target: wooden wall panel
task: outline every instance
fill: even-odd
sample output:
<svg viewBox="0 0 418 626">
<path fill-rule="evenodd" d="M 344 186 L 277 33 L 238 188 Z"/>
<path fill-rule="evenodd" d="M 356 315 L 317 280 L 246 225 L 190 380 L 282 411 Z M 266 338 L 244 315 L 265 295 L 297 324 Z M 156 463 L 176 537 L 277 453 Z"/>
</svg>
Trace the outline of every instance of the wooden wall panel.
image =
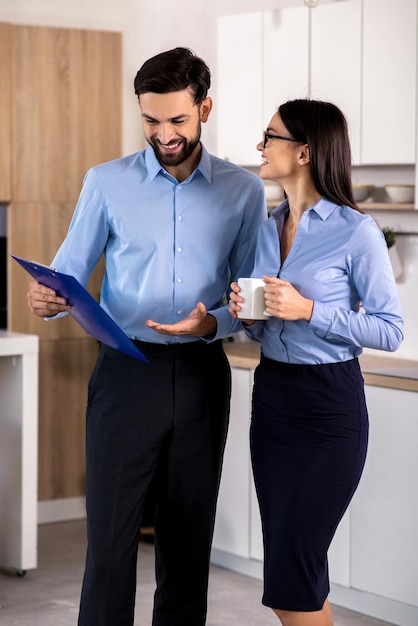
<svg viewBox="0 0 418 626">
<path fill-rule="evenodd" d="M 57 341 L 40 341 L 40 370 L 42 374 L 40 379 L 39 404 L 39 500 L 45 500 L 83 496 L 85 492 L 85 416 L 88 382 L 94 367 L 98 352 L 98 342 L 89 338 Z"/>
<path fill-rule="evenodd" d="M 12 203 L 9 207 L 9 251 L 13 254 L 34 260 L 47 265 L 51 263 L 57 249 L 64 238 L 73 212 L 73 203 Z M 32 278 L 15 262 L 11 261 L 9 265 L 9 316 L 8 327 L 14 331 L 35 334 L 44 339 L 64 339 L 78 337 L 82 338 L 86 336 L 84 330 L 69 316 L 56 320 L 48 321 L 35 317 L 28 308 L 26 295 Z M 98 299 L 103 272 L 103 263 L 100 263 L 90 278 L 88 289 L 93 296 Z"/>
<path fill-rule="evenodd" d="M 8 165 L 11 171 L 10 203 L 8 213 L 8 245 L 11 253 L 49 265 L 65 235 L 87 170 L 92 166 L 121 156 L 121 33 L 10 25 L 11 47 L 9 68 L 11 79 L 10 95 L 11 111 L 6 114 L 4 107 L 0 112 L 0 131 L 7 127 L 1 121 L 11 114 L 11 144 Z M 39 500 L 46 500 L 84 495 L 84 428 L 87 385 L 97 355 L 98 343 L 87 336 L 71 317 L 47 322 L 34 317 L 27 306 L 26 295 L 31 278 L 11 259 L 8 270 L 8 329 L 14 331 L 40 335 L 39 464 Z M 103 268 L 100 263 L 87 287 L 95 298 L 99 293 Z"/>
<path fill-rule="evenodd" d="M 13 138 L 13 201 L 18 202 L 58 202 L 75 201 L 79 194 L 85 172 L 90 166 L 121 156 L 121 33 L 26 26 L 14 26 L 12 56 Z"/>
<path fill-rule="evenodd" d="M 0 62 L 1 74 L 0 97 L 0 201 L 9 201 L 11 197 L 11 66 L 10 62 L 11 54 L 11 38 L 12 26 L 8 24 L 0 23 Z"/>
</svg>

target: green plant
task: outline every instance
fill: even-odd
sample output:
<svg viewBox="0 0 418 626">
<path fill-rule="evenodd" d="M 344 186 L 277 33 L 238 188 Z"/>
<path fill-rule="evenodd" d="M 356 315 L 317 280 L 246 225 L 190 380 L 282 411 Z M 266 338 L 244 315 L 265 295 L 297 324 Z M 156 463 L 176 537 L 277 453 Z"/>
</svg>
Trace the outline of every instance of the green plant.
<svg viewBox="0 0 418 626">
<path fill-rule="evenodd" d="M 395 231 L 389 227 L 385 227 L 381 229 L 383 233 L 386 241 L 387 247 L 390 248 L 395 244 L 396 238 Z"/>
</svg>

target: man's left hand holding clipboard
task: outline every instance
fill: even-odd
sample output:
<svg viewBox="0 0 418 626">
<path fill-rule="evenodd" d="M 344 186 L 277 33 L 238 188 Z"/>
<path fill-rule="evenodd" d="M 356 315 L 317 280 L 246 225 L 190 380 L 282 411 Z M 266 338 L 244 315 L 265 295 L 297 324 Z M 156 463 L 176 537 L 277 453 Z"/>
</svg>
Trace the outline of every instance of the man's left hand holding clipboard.
<svg viewBox="0 0 418 626">
<path fill-rule="evenodd" d="M 57 271 L 53 268 L 15 256 L 11 255 L 36 281 L 30 285 L 28 296 L 28 305 L 32 312 L 39 317 L 50 317 L 65 312 L 71 315 L 87 333 L 101 342 L 142 361 L 149 362 L 133 342 L 78 281 L 72 276 Z"/>
</svg>

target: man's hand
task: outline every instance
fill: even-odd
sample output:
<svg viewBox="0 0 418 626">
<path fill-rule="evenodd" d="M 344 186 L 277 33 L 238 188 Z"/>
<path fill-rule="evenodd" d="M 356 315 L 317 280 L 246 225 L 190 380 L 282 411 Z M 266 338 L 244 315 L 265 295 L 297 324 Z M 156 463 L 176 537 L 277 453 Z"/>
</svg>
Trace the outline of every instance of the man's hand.
<svg viewBox="0 0 418 626">
<path fill-rule="evenodd" d="M 27 298 L 28 305 L 33 314 L 39 317 L 49 317 L 65 311 L 69 311 L 71 307 L 64 298 L 60 297 L 57 292 L 37 282 L 32 282 L 29 287 Z"/>
<path fill-rule="evenodd" d="M 217 329 L 217 323 L 215 317 L 207 313 L 207 309 L 203 303 L 199 302 L 196 307 L 185 319 L 173 324 L 161 324 L 148 319 L 145 324 L 150 328 L 161 334 L 168 335 L 189 335 L 202 337 L 215 334 Z"/>
</svg>

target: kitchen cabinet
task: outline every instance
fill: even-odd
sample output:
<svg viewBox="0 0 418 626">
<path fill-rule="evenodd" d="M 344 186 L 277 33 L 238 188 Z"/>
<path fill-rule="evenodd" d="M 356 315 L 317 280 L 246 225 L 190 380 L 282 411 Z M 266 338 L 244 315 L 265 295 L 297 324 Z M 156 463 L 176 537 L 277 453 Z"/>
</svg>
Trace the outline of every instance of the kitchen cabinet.
<svg viewBox="0 0 418 626">
<path fill-rule="evenodd" d="M 302 6 L 279 9 L 263 13 L 262 28 L 263 90 L 262 94 L 263 104 L 263 128 L 265 128 L 280 104 L 290 99 L 303 98 L 309 94 L 309 12 L 303 4 Z"/>
<path fill-rule="evenodd" d="M 311 74 L 310 97 L 321 100 L 328 100 L 337 104 L 344 113 L 348 121 L 353 163 L 359 163 L 361 158 L 361 65 L 362 61 L 361 56 L 362 43 L 361 32 L 361 0 L 345 0 L 347 1 L 321 5 L 311 12 L 311 36 L 310 59 Z"/>
<path fill-rule="evenodd" d="M 416 544 L 416 530 L 418 526 L 418 497 L 416 486 L 418 463 L 416 452 L 416 442 L 418 435 L 418 396 L 415 379 L 373 374 L 365 374 L 366 382 L 369 378 L 375 381 L 365 387 L 370 423 L 370 437 L 368 454 L 364 471 L 359 487 L 337 533 L 330 550 L 330 571 L 332 578 L 330 601 L 338 605 L 367 614 L 400 626 L 415 626 L 418 622 L 418 570 Z M 385 387 L 385 378 L 392 387 Z"/>
<path fill-rule="evenodd" d="M 8 248 L 11 253 L 49 264 L 65 235 L 87 170 L 92 166 L 121 156 L 121 64 L 122 42 L 121 34 L 116 32 L 0 24 L 0 54 L 3 61 L 2 76 L 12 76 L 8 98 L 10 109 L 5 113 L 3 84 L 0 96 L 0 137 L 7 127 L 11 138 L 7 154 L 7 168 L 0 167 L 0 191 L 4 174 L 7 179 L 8 218 L 7 223 Z M 34 334 L 40 338 L 39 355 L 41 366 L 39 373 L 39 499 L 44 500 L 83 498 L 85 494 L 84 428 L 88 381 L 97 355 L 97 342 L 87 336 L 72 318 L 46 322 L 32 315 L 26 303 L 26 294 L 30 278 L 12 259 L 8 262 L 8 329 L 15 332 Z M 99 265 L 87 287 L 95 298 L 99 295 L 103 265 Z M 3 37 L 5 32 L 10 39 L 6 48 Z M 4 155 L 0 151 L 0 164 Z"/>
<path fill-rule="evenodd" d="M 417 539 L 418 517 L 418 492 L 416 483 L 418 474 L 418 458 L 416 452 L 418 437 L 418 393 L 366 385 L 366 393 L 370 422 L 370 438 L 367 462 L 363 477 L 351 507 L 351 585 L 366 592 L 416 607 L 418 616 L 418 560 Z"/>
<path fill-rule="evenodd" d="M 121 62 L 120 33 L 74 29 L 25 26 L 14 26 L 12 49 L 13 86 L 12 90 L 13 110 L 13 202 L 63 202 L 77 200 L 86 170 L 93 165 L 120 155 L 121 99 L 120 68 Z"/>
<path fill-rule="evenodd" d="M 304 6 L 265 12 L 255 12 L 218 18 L 217 61 L 218 89 L 217 102 L 217 155 L 242 165 L 254 166 L 260 164 L 260 156 L 256 148 L 262 137 L 262 132 L 281 103 L 290 98 L 307 96 L 309 75 L 308 69 L 309 13 Z"/>
<path fill-rule="evenodd" d="M 236 163 L 250 165 L 259 162 L 256 146 L 261 139 L 264 126 L 262 106 L 262 74 L 260 70 L 262 66 L 262 12 L 221 17 L 218 22 L 217 39 L 217 67 L 218 95 L 214 110 L 217 116 L 217 153 L 220 157 Z"/>
<path fill-rule="evenodd" d="M 39 406 L 42 411 L 39 421 L 39 440 L 40 444 L 39 467 L 39 501 L 43 502 L 71 498 L 79 498 L 85 496 L 85 411 L 87 403 L 87 384 L 94 367 L 99 347 L 98 341 L 86 336 L 82 338 L 64 339 L 60 341 L 50 340 L 40 340 L 39 360 L 40 372 L 44 373 L 39 378 Z M 45 324 L 59 324 L 61 320 L 54 322 L 45 322 Z"/>
<path fill-rule="evenodd" d="M 249 443 L 249 436 L 251 409 L 251 403 L 254 369 L 232 367 L 232 388 L 230 422 L 220 487 L 212 548 L 212 562 L 261 579 L 262 573 L 263 547 L 260 514 L 252 474 Z"/>
<path fill-rule="evenodd" d="M 345 0 L 340 2 L 324 3 L 311 10 L 304 6 L 284 8 L 266 12 L 219 18 L 218 23 L 222 44 L 218 49 L 218 71 L 222 72 L 222 80 L 219 84 L 219 122 L 224 129 L 234 124 L 233 105 L 239 85 L 249 85 L 250 109 L 246 104 L 238 115 L 246 120 L 245 132 L 240 139 L 240 151 L 234 151 L 235 135 L 226 133 L 218 149 L 219 156 L 230 155 L 231 160 L 244 165 L 259 165 L 259 160 L 251 150 L 259 121 L 261 108 L 264 127 L 280 104 L 289 99 L 308 97 L 335 102 L 343 111 L 348 122 L 354 165 L 403 165 L 414 164 L 416 159 L 417 11 L 417 0 L 404 0 L 401 11 L 393 0 Z M 244 82 L 236 80 L 241 57 L 250 69 Z M 242 29 L 244 20 L 247 29 L 244 37 L 233 36 Z M 263 76 L 261 85 L 257 75 Z"/>
<path fill-rule="evenodd" d="M 38 432 L 38 337 L 0 330 L 0 500 L 0 566 L 13 568 L 20 574 L 37 566 L 37 472 L 38 452 L 37 448 Z"/>
<path fill-rule="evenodd" d="M 311 13 L 311 47 L 310 51 L 311 71 L 310 96 L 314 98 L 330 100 L 336 103 L 347 116 L 354 164 L 361 165 L 415 164 L 416 126 L 416 102 L 417 0 L 406 0 L 401 9 L 390 0 L 346 0 L 342 2 L 321 5 Z M 335 80 L 335 76 L 341 76 L 342 80 Z"/>
<path fill-rule="evenodd" d="M 253 370 L 232 368 L 232 389 L 230 422 L 219 495 L 215 528 L 213 542 L 213 547 L 246 558 L 250 558 L 250 518 L 249 520 L 251 469 L 249 443 L 250 408 Z"/>
<path fill-rule="evenodd" d="M 11 25 L 0 23 L 0 56 L 1 78 L 0 101 L 0 202 L 4 202 L 10 200 L 11 194 L 11 161 L 10 157 L 11 151 L 11 67 L 10 63 L 11 49 Z"/>
<path fill-rule="evenodd" d="M 362 89 L 363 93 L 362 148 L 361 162 L 372 164 L 395 164 L 416 163 L 416 95 L 417 73 L 417 0 L 403 0 L 401 5 L 390 0 L 363 0 L 363 34 Z"/>
</svg>

